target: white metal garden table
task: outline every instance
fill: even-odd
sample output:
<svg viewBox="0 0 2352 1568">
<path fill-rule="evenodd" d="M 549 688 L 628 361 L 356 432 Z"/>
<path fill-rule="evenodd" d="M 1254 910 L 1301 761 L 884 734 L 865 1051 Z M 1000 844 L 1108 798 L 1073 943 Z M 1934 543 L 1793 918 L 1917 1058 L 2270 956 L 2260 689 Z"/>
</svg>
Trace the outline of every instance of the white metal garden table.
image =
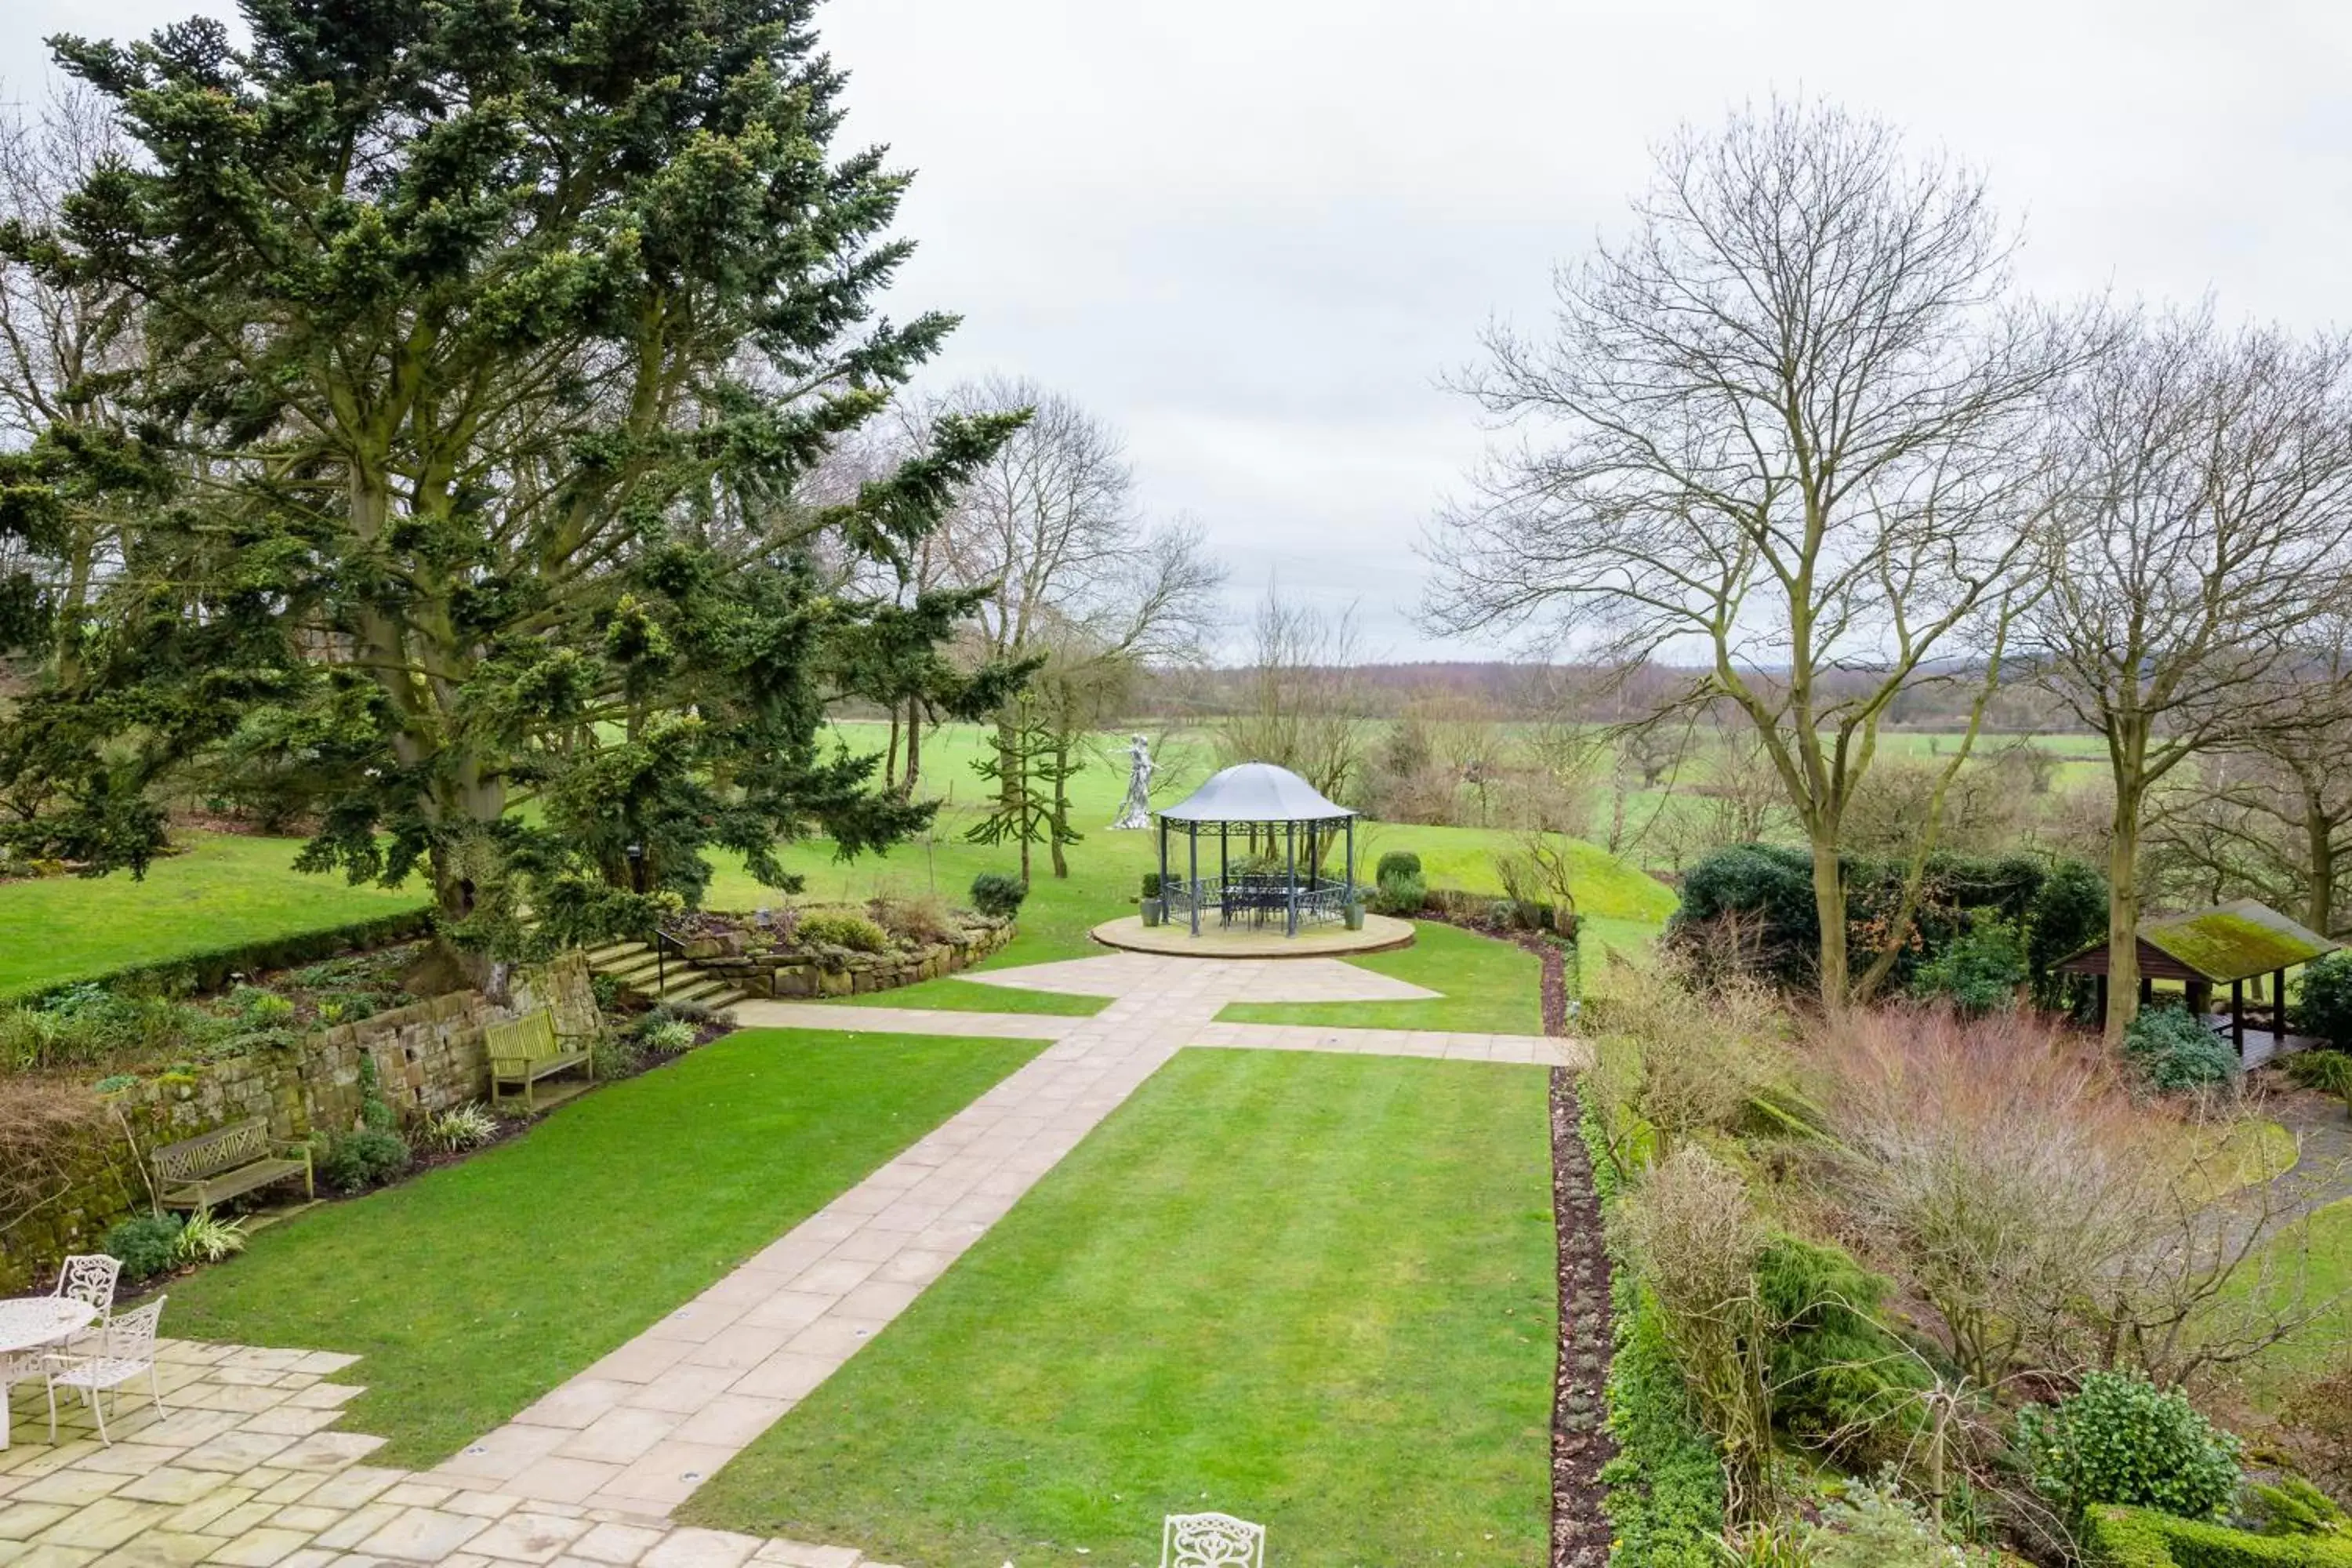
<svg viewBox="0 0 2352 1568">
<path fill-rule="evenodd" d="M 48 1296 L 0 1300 L 0 1369 L 15 1357 L 64 1342 L 96 1321 L 99 1309 L 89 1303 L 68 1298 Z M 0 1451 L 9 1447 L 9 1414 L 6 1405 L 7 1383 L 0 1379 Z"/>
</svg>

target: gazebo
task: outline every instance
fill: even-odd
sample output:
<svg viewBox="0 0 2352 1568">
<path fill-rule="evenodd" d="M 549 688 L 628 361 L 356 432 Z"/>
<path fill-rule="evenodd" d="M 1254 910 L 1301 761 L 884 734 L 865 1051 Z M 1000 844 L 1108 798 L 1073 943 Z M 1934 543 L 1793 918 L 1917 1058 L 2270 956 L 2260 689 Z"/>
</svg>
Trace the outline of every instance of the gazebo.
<svg viewBox="0 0 2352 1568">
<path fill-rule="evenodd" d="M 1182 802 L 1157 813 L 1160 891 L 1168 919 L 1186 918 L 1192 935 L 1199 936 L 1203 909 L 1213 910 L 1221 926 L 1241 920 L 1258 926 L 1280 916 L 1286 935 L 1296 936 L 1303 923 L 1343 920 L 1353 891 L 1355 812 L 1331 802 L 1297 773 L 1271 763 L 1249 763 L 1223 769 Z M 1233 868 L 1233 839 L 1239 828 L 1254 860 L 1261 846 L 1280 845 L 1279 870 Z M 1322 876 L 1320 868 L 1336 826 L 1344 842 L 1343 876 L 1338 880 Z M 1213 828 L 1216 876 L 1204 879 L 1201 873 L 1202 840 Z M 1171 838 L 1176 833 L 1184 837 L 1184 873 L 1171 875 Z"/>
<path fill-rule="evenodd" d="M 2157 980 L 2180 983 L 2189 1011 L 2219 1027 L 2226 1022 L 2231 1042 L 2242 1058 L 2247 1058 L 2247 982 L 2270 975 L 2271 1030 L 2257 1031 L 2256 1050 L 2247 1066 L 2305 1045 L 2286 1031 L 2286 972 L 2336 950 L 2339 944 L 2250 898 L 2189 913 L 2151 917 L 2139 923 L 2136 944 L 2141 1001 L 2152 1001 Z M 2058 962 L 2057 972 L 2095 976 L 2099 1013 L 2106 1011 L 2110 967 L 2109 943 L 2103 941 Z M 2228 984 L 2231 1004 L 2226 1019 L 2209 1014 L 2214 986 Z"/>
</svg>

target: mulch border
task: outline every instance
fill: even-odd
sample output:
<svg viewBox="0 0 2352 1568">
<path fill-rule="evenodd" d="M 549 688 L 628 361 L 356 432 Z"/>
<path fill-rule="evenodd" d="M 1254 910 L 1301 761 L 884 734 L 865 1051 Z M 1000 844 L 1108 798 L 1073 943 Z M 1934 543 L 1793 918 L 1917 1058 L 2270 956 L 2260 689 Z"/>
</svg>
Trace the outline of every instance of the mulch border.
<svg viewBox="0 0 2352 1568">
<path fill-rule="evenodd" d="M 1603 1237 L 1601 1209 L 1586 1144 L 1580 1131 L 1580 1108 L 1570 1070 L 1554 1068 L 1549 1076 L 1549 1109 L 1557 1252 L 1559 1338 L 1552 1419 L 1550 1568 L 1605 1568 L 1613 1538 L 1602 1504 L 1607 1491 L 1600 1472 L 1616 1453 L 1606 1426 L 1606 1381 L 1614 1349 L 1611 1305 L 1611 1271 Z M 1420 917 L 1517 944 L 1539 957 L 1543 1030 L 1548 1037 L 1567 1036 L 1566 953 L 1559 942 L 1530 931 L 1501 931 L 1472 921 L 1425 911 Z"/>
</svg>

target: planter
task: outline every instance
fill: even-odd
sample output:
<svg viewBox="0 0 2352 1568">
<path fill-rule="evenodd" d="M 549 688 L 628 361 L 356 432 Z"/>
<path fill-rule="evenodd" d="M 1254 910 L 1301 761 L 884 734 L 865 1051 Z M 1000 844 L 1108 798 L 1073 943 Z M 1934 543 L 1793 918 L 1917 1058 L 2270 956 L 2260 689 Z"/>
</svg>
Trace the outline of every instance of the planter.
<svg viewBox="0 0 2352 1568">
<path fill-rule="evenodd" d="M 1140 906 L 1142 925 L 1147 928 L 1155 928 L 1163 924 L 1163 905 L 1158 899 L 1147 899 L 1142 900 Z"/>
<path fill-rule="evenodd" d="M 1360 931 L 1364 928 L 1365 910 L 1361 903 L 1351 901 L 1343 907 L 1343 917 L 1346 929 L 1351 931 Z"/>
</svg>

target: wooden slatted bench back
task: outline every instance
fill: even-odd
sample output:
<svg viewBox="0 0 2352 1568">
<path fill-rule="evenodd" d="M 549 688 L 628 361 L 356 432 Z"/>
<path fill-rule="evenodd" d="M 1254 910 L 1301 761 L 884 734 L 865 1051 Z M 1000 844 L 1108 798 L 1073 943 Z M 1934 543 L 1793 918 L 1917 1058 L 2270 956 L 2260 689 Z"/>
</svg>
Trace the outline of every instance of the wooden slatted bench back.
<svg viewBox="0 0 2352 1568">
<path fill-rule="evenodd" d="M 538 1061 L 563 1054 L 554 1033 L 552 1013 L 546 1009 L 538 1009 L 512 1020 L 488 1025 L 484 1032 L 488 1055 L 494 1063 Z"/>
<path fill-rule="evenodd" d="M 194 1184 L 271 1157 L 272 1151 L 267 1118 L 256 1118 L 227 1125 L 199 1137 L 159 1148 L 150 1155 L 156 1176 L 166 1184 Z"/>
</svg>

